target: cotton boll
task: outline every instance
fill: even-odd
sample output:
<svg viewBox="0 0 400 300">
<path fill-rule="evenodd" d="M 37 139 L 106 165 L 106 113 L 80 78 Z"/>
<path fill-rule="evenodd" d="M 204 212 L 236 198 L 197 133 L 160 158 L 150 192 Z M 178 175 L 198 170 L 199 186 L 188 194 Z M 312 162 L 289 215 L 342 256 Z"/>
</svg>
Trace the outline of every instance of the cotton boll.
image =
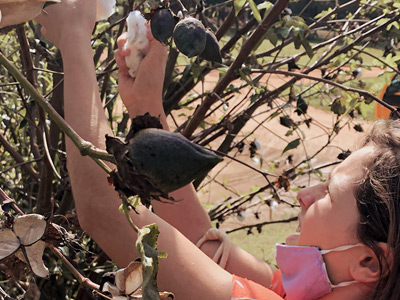
<svg viewBox="0 0 400 300">
<path fill-rule="evenodd" d="M 273 200 L 270 202 L 270 206 L 271 210 L 276 211 L 279 205 L 277 201 L 275 200 Z"/>
<path fill-rule="evenodd" d="M 140 63 L 143 58 L 147 53 L 148 49 L 149 42 L 147 36 L 147 29 L 145 25 L 146 21 L 139 11 L 132 11 L 129 15 L 126 20 L 127 24 L 127 40 L 124 46 L 124 49 L 130 49 L 130 55 L 125 58 L 127 67 L 129 68 L 129 73 L 132 78 L 136 77 L 136 73 L 138 69 Z"/>
<path fill-rule="evenodd" d="M 97 0 L 96 20 L 98 21 L 106 19 L 110 17 L 115 11 L 116 0 Z"/>
</svg>

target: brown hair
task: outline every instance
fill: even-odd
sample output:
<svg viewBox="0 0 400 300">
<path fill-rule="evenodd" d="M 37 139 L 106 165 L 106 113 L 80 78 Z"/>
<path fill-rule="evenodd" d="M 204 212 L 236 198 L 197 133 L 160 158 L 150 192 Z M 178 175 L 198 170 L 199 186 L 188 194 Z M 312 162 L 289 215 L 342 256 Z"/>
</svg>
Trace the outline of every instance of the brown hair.
<svg viewBox="0 0 400 300">
<path fill-rule="evenodd" d="M 364 146 L 372 146 L 375 148 L 374 155 L 369 164 L 366 176 L 362 181 L 360 185 L 356 188 L 355 195 L 360 216 L 360 220 L 357 233 L 361 242 L 369 246 L 374 252 L 378 258 L 381 274 L 380 278 L 372 294 L 371 299 L 380 300 L 400 299 L 400 286 L 399 282 L 400 274 L 400 120 L 378 121 L 365 141 Z M 391 256 L 391 265 L 388 264 L 387 258 L 383 250 L 378 246 L 378 242 L 382 242 L 387 243 Z"/>
</svg>

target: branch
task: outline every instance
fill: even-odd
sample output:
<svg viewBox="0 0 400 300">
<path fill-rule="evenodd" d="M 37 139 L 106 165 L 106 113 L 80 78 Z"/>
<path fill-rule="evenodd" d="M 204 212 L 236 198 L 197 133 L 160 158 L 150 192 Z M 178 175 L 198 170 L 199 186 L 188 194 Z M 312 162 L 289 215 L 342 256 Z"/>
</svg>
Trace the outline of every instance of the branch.
<svg viewBox="0 0 400 300">
<path fill-rule="evenodd" d="M 232 64 L 223 78 L 219 81 L 210 95 L 206 97 L 204 101 L 194 113 L 192 118 L 184 130 L 183 135 L 189 138 L 195 130 L 200 124 L 211 105 L 218 99 L 215 95 L 221 94 L 230 82 L 237 77 L 235 71 L 240 68 L 247 58 L 254 47 L 270 27 L 272 23 L 281 13 L 288 4 L 289 0 L 278 0 L 270 11 L 265 17 L 250 37 L 244 44 L 236 59 Z"/>
<path fill-rule="evenodd" d="M 260 227 L 264 225 L 274 224 L 281 223 L 287 223 L 298 220 L 298 219 L 297 215 L 296 217 L 292 217 L 287 219 L 274 221 L 268 221 L 251 225 L 248 225 L 240 227 L 230 230 L 226 231 L 227 234 L 237 231 L 245 229 L 250 229 L 256 227 Z"/>
<path fill-rule="evenodd" d="M 50 248 L 54 254 L 58 257 L 72 274 L 78 281 L 79 283 L 85 287 L 89 288 L 96 291 L 99 291 L 100 287 L 99 285 L 93 282 L 88 278 L 83 276 L 69 261 L 61 252 L 60 250 L 53 245 L 48 243 L 46 243 Z"/>
</svg>

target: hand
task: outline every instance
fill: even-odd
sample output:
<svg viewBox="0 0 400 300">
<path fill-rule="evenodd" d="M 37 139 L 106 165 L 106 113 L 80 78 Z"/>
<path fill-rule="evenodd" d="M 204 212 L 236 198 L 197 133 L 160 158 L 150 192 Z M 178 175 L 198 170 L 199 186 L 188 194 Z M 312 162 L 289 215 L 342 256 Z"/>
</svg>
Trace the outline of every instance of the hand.
<svg viewBox="0 0 400 300">
<path fill-rule="evenodd" d="M 66 46 L 76 45 L 81 42 L 82 39 L 86 41 L 91 38 L 91 34 L 96 20 L 96 0 L 63 0 L 61 3 L 52 5 L 45 8 L 41 14 L 35 20 L 42 25 L 41 31 L 44 36 L 60 49 Z"/>
<path fill-rule="evenodd" d="M 124 50 L 123 47 L 126 41 L 126 33 L 122 34 L 117 40 L 118 48 L 115 52 L 115 56 L 116 62 L 119 68 L 118 77 L 119 92 L 121 97 L 131 116 L 143 114 L 147 112 L 154 115 L 158 115 L 162 113 L 162 93 L 166 62 L 167 58 L 167 51 L 165 46 L 155 40 L 148 25 L 147 26 L 148 30 L 149 46 L 148 52 L 141 62 L 135 79 L 130 76 L 124 58 L 130 54 L 130 50 Z"/>
</svg>

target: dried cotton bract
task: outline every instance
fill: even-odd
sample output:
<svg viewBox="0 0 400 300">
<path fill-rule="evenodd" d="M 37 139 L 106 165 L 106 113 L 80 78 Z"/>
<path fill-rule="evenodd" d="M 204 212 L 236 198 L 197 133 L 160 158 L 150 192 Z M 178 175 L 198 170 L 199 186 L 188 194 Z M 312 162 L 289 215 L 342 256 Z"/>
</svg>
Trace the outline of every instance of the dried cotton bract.
<svg viewBox="0 0 400 300">
<path fill-rule="evenodd" d="M 146 54 L 147 54 L 149 42 L 147 36 L 147 29 L 145 25 L 146 21 L 139 11 L 132 11 L 129 15 L 126 20 L 127 24 L 127 40 L 124 46 L 124 49 L 130 49 L 130 55 L 125 58 L 127 67 L 129 68 L 129 73 L 131 77 L 135 78 L 138 69 L 141 61 Z"/>
<path fill-rule="evenodd" d="M 36 214 L 26 214 L 28 215 L 18 216 L 14 219 L 14 223 L 12 229 L 7 228 L 0 231 L 0 260 L 14 254 L 21 260 L 29 264 L 33 273 L 40 277 L 44 278 L 49 276 L 49 273 L 43 262 L 42 258 L 45 246 L 45 242 L 41 240 L 45 232 L 47 224 L 43 216 Z"/>
</svg>

